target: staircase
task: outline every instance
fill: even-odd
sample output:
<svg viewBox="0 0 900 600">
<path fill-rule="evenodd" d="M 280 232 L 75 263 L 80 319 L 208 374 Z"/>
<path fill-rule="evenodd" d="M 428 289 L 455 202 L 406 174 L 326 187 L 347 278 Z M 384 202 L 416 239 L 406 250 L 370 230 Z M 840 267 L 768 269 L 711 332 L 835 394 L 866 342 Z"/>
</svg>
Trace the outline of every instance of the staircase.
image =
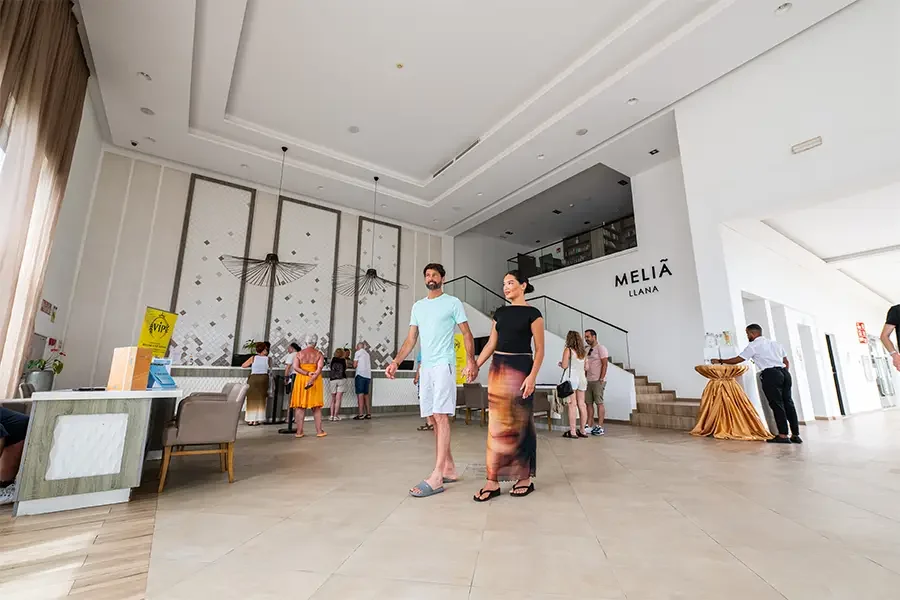
<svg viewBox="0 0 900 600">
<path fill-rule="evenodd" d="M 696 399 L 678 399 L 674 391 L 662 390 L 662 384 L 650 382 L 648 376 L 635 375 L 635 387 L 637 402 L 637 406 L 631 415 L 630 421 L 632 425 L 637 426 L 686 431 L 690 431 L 695 426 L 700 408 L 700 401 Z M 633 373 L 632 369 L 625 369 Z"/>
<path fill-rule="evenodd" d="M 679 399 L 674 391 L 664 390 L 661 383 L 650 382 L 648 376 L 638 375 L 630 367 L 628 331 L 547 296 L 528 297 L 529 304 L 538 308 L 544 316 L 546 332 L 564 340 L 568 330 L 583 331 L 590 328 L 596 330 L 599 338 L 613 356 L 625 362 L 609 362 L 633 375 L 636 397 L 636 408 L 631 409 L 629 420 L 632 425 L 637 426 L 688 431 L 694 427 L 699 411 L 700 401 L 696 399 Z M 503 297 L 467 276 L 462 276 L 445 283 L 445 290 L 490 318 L 499 307 L 507 303 Z M 620 416 L 612 418 L 625 420 L 629 408 L 627 404 L 619 409 Z M 554 367 L 557 359 L 551 357 Z"/>
</svg>

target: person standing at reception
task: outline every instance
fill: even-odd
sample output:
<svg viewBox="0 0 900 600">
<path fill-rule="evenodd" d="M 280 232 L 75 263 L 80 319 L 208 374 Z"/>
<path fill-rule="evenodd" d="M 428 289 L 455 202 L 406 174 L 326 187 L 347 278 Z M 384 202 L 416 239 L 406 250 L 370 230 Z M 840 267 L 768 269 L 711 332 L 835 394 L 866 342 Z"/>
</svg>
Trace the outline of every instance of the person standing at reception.
<svg viewBox="0 0 900 600">
<path fill-rule="evenodd" d="M 360 342 L 357 346 L 357 350 L 354 356 L 354 367 L 356 371 L 354 380 L 355 390 L 358 400 L 358 415 L 354 417 L 354 420 L 371 419 L 371 384 L 372 380 L 371 359 L 364 342 Z"/>
<path fill-rule="evenodd" d="M 525 294 L 533 293 L 534 287 L 517 271 L 510 271 L 503 279 L 503 294 L 511 304 L 502 306 L 495 311 L 489 340 L 476 361 L 478 370 L 493 356 L 488 378 L 489 415 L 486 460 L 486 485 L 472 498 L 477 502 L 484 502 L 499 495 L 501 481 L 515 481 L 510 496 L 525 497 L 536 489 L 531 479 L 536 475 L 536 453 L 537 437 L 533 417 L 533 394 L 536 380 L 544 355 L 544 322 L 540 310 L 525 303 Z M 534 351 L 532 355 L 532 338 L 534 342 Z"/>
<path fill-rule="evenodd" d="M 347 367 L 347 363 L 342 349 L 336 349 L 329 366 L 329 389 L 331 397 L 330 421 L 337 421 L 341 420 L 340 413 L 343 394 L 348 390 L 346 373 Z"/>
<path fill-rule="evenodd" d="M 259 342 L 255 344 L 256 355 L 246 360 L 241 367 L 245 368 L 250 367 L 251 371 L 248 380 L 249 389 L 246 398 L 245 420 L 248 425 L 256 426 L 265 420 L 266 405 L 269 387 L 269 373 L 270 367 L 269 346 L 268 342 Z"/>
<path fill-rule="evenodd" d="M 797 413 L 791 394 L 792 379 L 789 370 L 790 364 L 782 345 L 763 336 L 762 328 L 757 324 L 749 324 L 745 330 L 750 344 L 737 356 L 729 359 L 712 359 L 712 364 L 736 365 L 748 360 L 752 361 L 760 372 L 763 391 L 772 410 L 778 429 L 778 435 L 766 441 L 773 443 L 801 443 Z M 792 435 L 788 437 L 789 426 Z"/>
<path fill-rule="evenodd" d="M 606 386 L 606 376 L 608 368 L 609 354 L 607 348 L 598 342 L 596 331 L 588 328 L 584 333 L 584 338 L 588 348 L 585 364 L 587 383 L 585 398 L 587 413 L 587 421 L 584 427 L 584 431 L 593 435 L 604 435 L 605 431 L 603 427 L 605 416 L 604 395 Z M 594 427 L 593 407 L 596 403 L 597 409 L 597 423 Z"/>
<path fill-rule="evenodd" d="M 896 369 L 900 372 L 900 352 L 897 351 L 900 347 L 900 318 L 900 305 L 894 305 L 889 309 L 880 338 L 886 350 L 887 350 Z M 898 341 L 896 348 L 889 337 L 894 333 Z"/>
<path fill-rule="evenodd" d="M 313 410 L 314 419 L 317 437 L 326 437 L 326 433 L 322 428 L 322 409 L 324 405 L 324 394 L 321 374 L 324 367 L 324 355 L 315 347 L 318 340 L 314 333 L 306 338 L 306 347 L 294 357 L 293 370 L 296 376 L 294 383 L 290 407 L 296 411 L 295 419 L 297 424 L 296 438 L 305 437 L 303 432 L 305 413 L 308 408 Z"/>
<path fill-rule="evenodd" d="M 400 363 L 413 350 L 421 334 L 420 392 L 419 399 L 421 416 L 426 418 L 432 416 L 435 429 L 436 449 L 436 463 L 432 474 L 408 491 L 413 497 L 427 497 L 444 491 L 443 484 L 455 482 L 458 478 L 456 467 L 450 450 L 450 416 L 456 413 L 456 392 L 454 330 L 458 326 L 463 335 L 467 362 L 464 374 L 469 382 L 474 380 L 478 370 L 474 358 L 474 341 L 462 303 L 459 299 L 444 293 L 442 289 L 445 273 L 443 266 L 435 262 L 427 265 L 423 271 L 426 286 L 429 291 L 427 297 L 416 302 L 412 309 L 408 336 L 386 371 L 386 377 L 394 379 Z"/>
</svg>

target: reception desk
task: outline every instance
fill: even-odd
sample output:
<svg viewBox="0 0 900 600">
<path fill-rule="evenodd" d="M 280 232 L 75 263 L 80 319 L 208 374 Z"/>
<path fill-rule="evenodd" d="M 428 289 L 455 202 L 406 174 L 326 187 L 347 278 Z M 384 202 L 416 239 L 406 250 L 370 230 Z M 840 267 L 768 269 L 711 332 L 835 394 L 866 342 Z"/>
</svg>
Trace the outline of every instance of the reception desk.
<svg viewBox="0 0 900 600">
<path fill-rule="evenodd" d="M 182 389 L 139 391 L 64 391 L 42 392 L 33 394 L 29 425 L 18 480 L 17 500 L 14 506 L 14 516 L 30 515 L 125 502 L 129 500 L 132 488 L 139 487 L 146 452 L 153 444 L 149 438 L 154 399 L 170 405 L 182 395 Z"/>
</svg>

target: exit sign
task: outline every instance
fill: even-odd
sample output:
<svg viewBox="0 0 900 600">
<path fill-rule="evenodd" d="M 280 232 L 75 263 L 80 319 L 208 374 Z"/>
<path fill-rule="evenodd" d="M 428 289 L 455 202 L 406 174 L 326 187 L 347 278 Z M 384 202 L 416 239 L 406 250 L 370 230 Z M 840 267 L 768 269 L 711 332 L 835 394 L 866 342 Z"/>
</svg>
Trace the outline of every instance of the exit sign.
<svg viewBox="0 0 900 600">
<path fill-rule="evenodd" d="M 857 322 L 856 326 L 859 342 L 862 344 L 868 344 L 867 332 L 866 334 L 865 324 L 862 322 Z"/>
</svg>

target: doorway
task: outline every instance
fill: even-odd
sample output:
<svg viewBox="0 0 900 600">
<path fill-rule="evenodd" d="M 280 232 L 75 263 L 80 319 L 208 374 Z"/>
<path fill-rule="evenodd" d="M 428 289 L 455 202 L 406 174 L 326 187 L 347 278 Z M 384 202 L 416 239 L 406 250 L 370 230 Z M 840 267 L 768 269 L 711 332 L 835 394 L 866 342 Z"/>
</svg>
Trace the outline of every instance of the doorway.
<svg viewBox="0 0 900 600">
<path fill-rule="evenodd" d="M 826 334 L 826 341 L 830 362 L 840 413 L 843 417 L 847 415 L 844 403 L 843 391 L 838 370 L 838 366 L 836 345 L 836 341 L 833 334 Z"/>
<path fill-rule="evenodd" d="M 822 384 L 823 380 L 816 352 L 813 332 L 810 326 L 802 324 L 798 324 L 799 335 L 804 364 L 809 387 L 814 416 L 826 416 L 829 414 L 826 408 L 823 385 Z"/>
</svg>

